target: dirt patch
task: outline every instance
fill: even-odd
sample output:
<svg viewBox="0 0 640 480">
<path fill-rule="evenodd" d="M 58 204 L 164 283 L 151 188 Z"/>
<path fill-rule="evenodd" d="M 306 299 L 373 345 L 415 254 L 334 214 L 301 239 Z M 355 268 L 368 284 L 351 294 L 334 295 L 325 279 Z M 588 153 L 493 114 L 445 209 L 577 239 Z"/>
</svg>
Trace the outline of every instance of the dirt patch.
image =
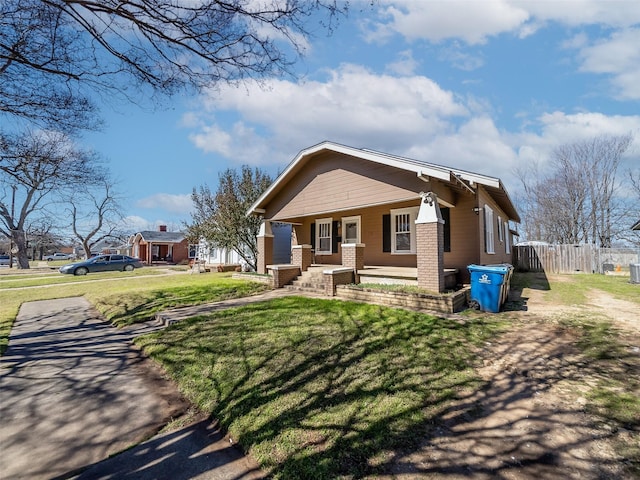
<svg viewBox="0 0 640 480">
<path fill-rule="evenodd" d="M 616 327 L 624 330 L 630 333 L 640 333 L 640 306 L 636 303 L 614 298 L 610 295 L 599 290 L 591 289 L 588 294 L 589 302 L 587 307 L 599 309 L 601 313 L 611 319 Z"/>
<path fill-rule="evenodd" d="M 566 314 L 590 312 L 593 316 L 610 319 L 624 334 L 624 342 L 628 355 L 626 369 L 613 374 L 640 373 L 640 310 L 634 303 L 618 300 L 601 291 L 589 292 L 589 304 L 569 307 L 544 301 L 544 290 L 526 290 L 526 310 L 501 314 L 509 317 L 516 325 L 504 335 L 485 345 L 480 354 L 483 361 L 477 372 L 485 382 L 484 388 L 462 396 L 443 415 L 440 423 L 426 435 L 419 450 L 395 458 L 394 477 L 405 479 L 421 478 L 448 479 L 617 479 L 636 478 L 625 467 L 625 462 L 614 446 L 623 444 L 640 446 L 640 432 L 622 429 L 587 412 L 587 392 L 603 378 L 603 371 L 586 359 L 575 345 L 578 339 L 577 332 L 570 327 L 560 325 L 554 320 Z"/>
</svg>

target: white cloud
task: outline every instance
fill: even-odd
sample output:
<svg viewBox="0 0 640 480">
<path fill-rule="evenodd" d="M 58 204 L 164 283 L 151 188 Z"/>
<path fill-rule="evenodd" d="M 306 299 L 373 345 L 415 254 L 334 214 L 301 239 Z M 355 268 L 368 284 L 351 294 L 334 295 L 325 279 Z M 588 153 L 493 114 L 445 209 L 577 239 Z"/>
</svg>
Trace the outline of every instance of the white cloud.
<svg viewBox="0 0 640 480">
<path fill-rule="evenodd" d="M 600 136 L 618 136 L 631 133 L 634 137 L 634 143 L 622 159 L 623 165 L 620 172 L 632 167 L 640 162 L 640 115 L 630 116 L 617 115 L 609 116 L 594 112 L 570 114 L 564 112 L 556 111 L 543 114 L 537 120 L 535 126 L 540 129 L 536 132 L 531 131 L 512 134 L 505 138 L 518 152 L 518 158 L 517 163 L 523 165 L 533 162 L 537 162 L 544 165 L 554 149 L 561 145 L 574 143 Z"/>
<path fill-rule="evenodd" d="M 396 33 L 411 41 L 422 39 L 434 42 L 450 39 L 459 39 L 468 44 L 481 44 L 486 42 L 488 38 L 504 33 L 511 33 L 523 38 L 533 34 L 550 21 L 571 27 L 587 25 L 601 25 L 616 28 L 628 27 L 640 22 L 640 2 L 628 0 L 614 0 L 605 2 L 601 0 L 543 1 L 535 0 L 488 0 L 478 1 L 460 0 L 434 1 L 396 0 L 381 0 L 380 19 L 377 23 L 370 23 L 364 37 L 370 41 L 386 41 Z"/>
<path fill-rule="evenodd" d="M 193 207 L 193 203 L 189 194 L 174 194 L 158 193 L 136 201 L 136 206 L 139 208 L 152 209 L 160 209 L 175 213 L 188 214 Z"/>
<path fill-rule="evenodd" d="M 325 81 L 313 81 L 303 84 L 281 81 L 272 81 L 268 90 L 250 87 L 248 91 L 228 88 L 206 99 L 208 110 L 204 115 L 221 114 L 221 110 L 233 110 L 241 119 L 227 130 L 215 123 L 201 129 L 191 137 L 199 148 L 245 163 L 283 166 L 302 149 L 324 140 L 330 140 L 356 147 L 364 147 L 434 163 L 500 177 L 511 191 L 519 185 L 513 173 L 519 164 L 536 160 L 544 161 L 556 146 L 600 135 L 618 135 L 632 132 L 640 143 L 640 116 L 611 116 L 591 112 L 573 113 L 550 111 L 535 118 L 528 118 L 522 132 L 499 130 L 491 116 L 495 109 L 486 99 L 460 96 L 443 89 L 431 79 L 422 76 L 396 77 L 375 74 L 363 68 L 345 64 L 338 70 L 329 72 Z"/>
<path fill-rule="evenodd" d="M 624 28 L 640 22 L 640 2 L 632 0 L 610 0 L 606 1 L 598 0 L 547 1 L 531 0 L 525 2 L 516 0 L 510 3 L 515 3 L 527 10 L 532 17 L 542 21 L 552 21 L 573 27 L 585 25 L 603 25 L 616 28 Z"/>
<path fill-rule="evenodd" d="M 265 89 L 257 85 L 246 85 L 241 88 L 228 87 L 212 93 L 204 102 L 207 112 L 236 110 L 241 118 L 229 131 L 216 124 L 204 126 L 189 137 L 196 146 L 206 152 L 215 152 L 239 163 L 262 164 L 283 162 L 290 159 L 300 149 L 324 140 L 328 140 L 368 147 L 385 146 L 397 151 L 421 136 L 426 138 L 451 129 L 450 119 L 468 116 L 469 112 L 466 106 L 456 99 L 453 93 L 445 90 L 428 78 L 421 76 L 394 77 L 390 75 L 377 75 L 362 67 L 344 64 L 337 70 L 327 72 L 326 81 L 311 81 L 301 84 L 273 79 Z"/>
<path fill-rule="evenodd" d="M 493 36 L 503 32 L 516 31 L 530 18 L 528 12 L 519 6 L 502 0 L 496 1 L 466 1 L 462 2 L 452 1 L 426 2 L 410 1 L 383 1 L 382 20 L 373 26 L 367 35 L 368 40 L 384 41 L 396 32 L 410 40 L 425 39 L 436 42 L 446 39 L 458 38 L 469 44 L 480 44 L 485 42 L 489 36 Z"/>
<path fill-rule="evenodd" d="M 614 89 L 612 96 L 623 99 L 640 99 L 640 47 L 640 28 L 615 32 L 607 39 L 600 40 L 588 46 L 583 46 L 579 53 L 582 62 L 580 70 L 584 72 L 606 74 L 612 74 L 611 83 Z"/>
<path fill-rule="evenodd" d="M 484 65 L 484 60 L 480 54 L 475 54 L 473 55 L 464 51 L 461 45 L 457 41 L 448 46 L 445 47 L 440 51 L 439 56 L 440 60 L 446 61 L 456 68 L 465 71 L 470 71 L 478 69 Z"/>
<path fill-rule="evenodd" d="M 418 66 L 418 62 L 413 58 L 412 50 L 406 50 L 398 53 L 398 60 L 387 65 L 386 69 L 389 73 L 404 76 L 414 75 L 415 71 Z"/>
<path fill-rule="evenodd" d="M 123 221 L 123 226 L 125 230 L 131 233 L 143 231 L 148 230 L 152 230 L 154 226 L 153 223 L 139 216 L 132 215 L 124 218 Z"/>
</svg>

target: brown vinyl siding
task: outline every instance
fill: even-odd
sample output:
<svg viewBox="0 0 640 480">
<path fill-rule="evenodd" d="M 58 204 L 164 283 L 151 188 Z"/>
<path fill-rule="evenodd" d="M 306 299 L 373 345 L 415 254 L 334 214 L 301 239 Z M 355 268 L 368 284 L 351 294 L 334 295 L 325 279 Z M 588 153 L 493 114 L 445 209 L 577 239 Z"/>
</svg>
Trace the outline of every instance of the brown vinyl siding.
<svg viewBox="0 0 640 480">
<path fill-rule="evenodd" d="M 493 223 L 490 227 L 494 233 L 494 254 L 490 254 L 486 253 L 485 244 L 484 221 L 485 221 L 484 210 L 479 213 L 479 241 L 480 260 L 478 263 L 482 265 L 505 263 L 511 263 L 511 254 L 506 253 L 504 238 L 501 242 L 498 235 L 497 220 L 498 216 L 502 217 L 502 222 L 507 221 L 507 217 L 497 204 L 482 187 L 478 187 L 478 206 L 481 208 L 488 204 L 493 211 Z"/>
<path fill-rule="evenodd" d="M 444 252 L 444 264 L 445 268 L 455 268 L 459 270 L 459 275 L 458 280 L 464 283 L 468 283 L 469 279 L 467 268 L 468 264 L 478 263 L 480 259 L 479 252 L 479 232 L 478 228 L 479 222 L 479 217 L 473 210 L 476 205 L 476 197 L 471 195 L 464 195 L 460 194 L 458 198 L 458 203 L 455 208 L 450 208 L 451 232 L 451 252 Z"/>
<path fill-rule="evenodd" d="M 298 244 L 311 244 L 311 224 L 317 219 L 331 217 L 333 221 L 340 221 L 344 217 L 360 215 L 361 237 L 361 243 L 365 244 L 364 257 L 365 265 L 380 265 L 416 267 L 416 254 L 401 255 L 382 252 L 383 246 L 382 218 L 384 214 L 388 214 L 391 209 L 419 206 L 420 198 L 414 200 L 356 210 L 349 210 L 329 215 L 322 215 L 295 219 L 296 223 L 293 227 L 295 233 L 293 237 L 297 240 Z M 341 264 L 341 247 L 339 243 L 338 253 L 329 255 L 315 255 L 315 263 L 336 265 Z"/>
<path fill-rule="evenodd" d="M 420 191 L 430 190 L 430 184 L 403 170 L 336 153 L 328 153 L 310 158 L 304 168 L 287 184 L 287 188 L 282 190 L 275 195 L 266 208 L 265 217 L 274 221 L 312 215 L 322 217 L 330 216 L 329 213 L 386 204 L 415 198 Z M 347 216 L 346 212 L 340 216 Z"/>
</svg>

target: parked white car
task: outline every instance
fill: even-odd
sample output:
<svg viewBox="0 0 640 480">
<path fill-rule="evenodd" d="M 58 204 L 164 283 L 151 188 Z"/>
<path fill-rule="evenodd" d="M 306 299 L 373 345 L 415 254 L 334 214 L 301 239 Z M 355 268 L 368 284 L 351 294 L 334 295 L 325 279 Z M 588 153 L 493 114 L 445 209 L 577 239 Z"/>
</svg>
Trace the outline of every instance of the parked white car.
<svg viewBox="0 0 640 480">
<path fill-rule="evenodd" d="M 55 254 L 49 255 L 44 256 L 43 259 L 47 261 L 62 260 L 66 260 L 75 259 L 75 255 L 56 252 Z"/>
</svg>

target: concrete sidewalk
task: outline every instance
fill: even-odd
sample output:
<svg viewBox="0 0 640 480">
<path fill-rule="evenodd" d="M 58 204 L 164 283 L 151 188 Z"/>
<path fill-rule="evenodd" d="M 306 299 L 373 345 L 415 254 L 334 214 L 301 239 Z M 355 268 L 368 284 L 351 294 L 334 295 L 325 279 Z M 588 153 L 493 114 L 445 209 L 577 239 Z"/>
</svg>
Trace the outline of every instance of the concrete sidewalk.
<svg viewBox="0 0 640 480">
<path fill-rule="evenodd" d="M 0 477 L 8 479 L 37 479 L 66 478 L 93 464 L 80 478 L 210 478 L 257 478 L 261 476 L 256 465 L 227 443 L 209 422 L 203 422 L 154 438 L 134 449 L 103 462 L 106 458 L 149 438 L 172 418 L 180 415 L 188 406 L 171 383 L 164 378 L 150 360 L 144 359 L 131 344 L 131 337 L 160 325 L 148 325 L 119 330 L 109 326 L 83 297 L 25 303 L 21 308 L 10 336 L 8 349 L 0 364 Z M 151 475 L 146 477 L 140 472 L 147 472 Z"/>
</svg>

